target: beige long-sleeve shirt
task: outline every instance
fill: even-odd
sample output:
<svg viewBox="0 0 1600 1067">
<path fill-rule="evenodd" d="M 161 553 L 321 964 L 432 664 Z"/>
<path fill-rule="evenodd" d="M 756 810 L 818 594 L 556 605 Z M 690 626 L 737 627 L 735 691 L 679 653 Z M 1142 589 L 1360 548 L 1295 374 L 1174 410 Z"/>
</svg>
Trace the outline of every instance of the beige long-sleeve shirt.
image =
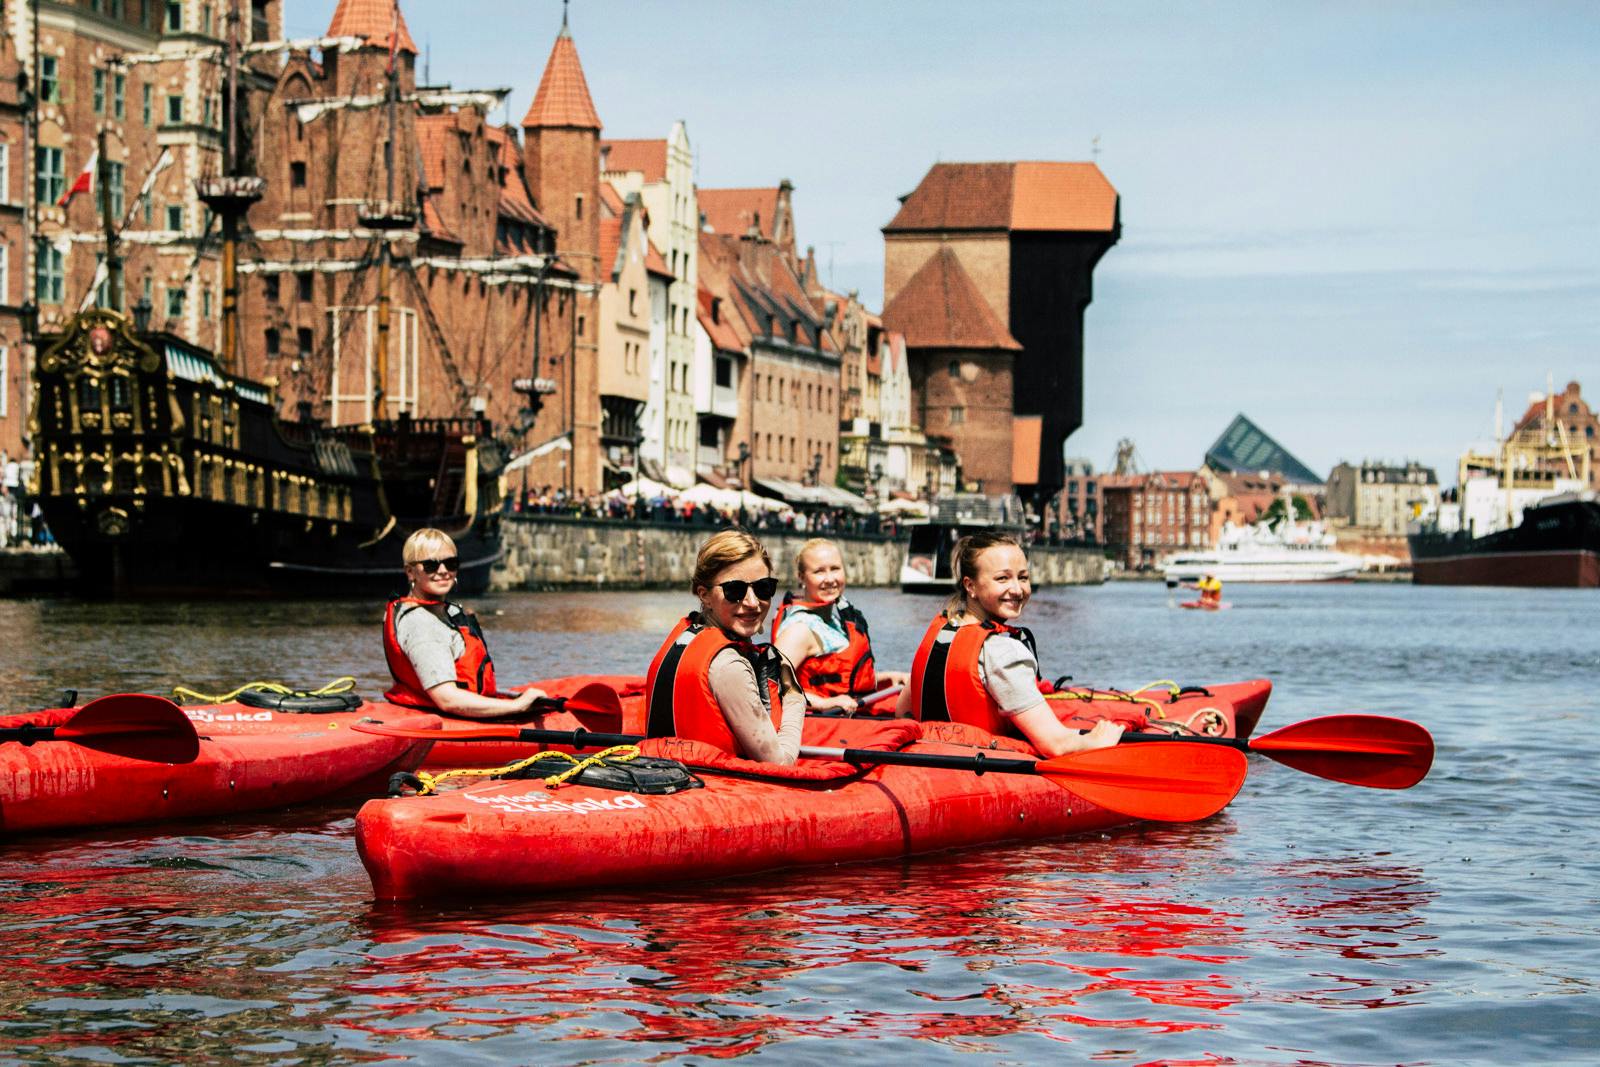
<svg viewBox="0 0 1600 1067">
<path fill-rule="evenodd" d="M 805 698 L 787 661 L 781 671 L 782 718 L 779 728 L 773 728 L 769 709 L 752 664 L 734 648 L 724 648 L 711 661 L 708 671 L 709 683 L 738 746 L 740 757 L 783 765 L 793 764 L 798 758 L 805 712 Z"/>
</svg>

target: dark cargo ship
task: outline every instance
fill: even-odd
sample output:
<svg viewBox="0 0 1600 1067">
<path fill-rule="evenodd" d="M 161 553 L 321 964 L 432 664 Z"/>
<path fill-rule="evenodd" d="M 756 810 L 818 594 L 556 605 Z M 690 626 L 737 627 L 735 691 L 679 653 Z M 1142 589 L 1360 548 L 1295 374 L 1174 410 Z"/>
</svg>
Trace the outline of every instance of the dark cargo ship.
<svg viewBox="0 0 1600 1067">
<path fill-rule="evenodd" d="M 1415 584 L 1489 585 L 1600 588 L 1600 504 L 1592 493 L 1556 495 L 1527 508 L 1518 526 L 1477 537 L 1465 531 L 1448 534 L 1421 529 L 1408 535 Z"/>
</svg>

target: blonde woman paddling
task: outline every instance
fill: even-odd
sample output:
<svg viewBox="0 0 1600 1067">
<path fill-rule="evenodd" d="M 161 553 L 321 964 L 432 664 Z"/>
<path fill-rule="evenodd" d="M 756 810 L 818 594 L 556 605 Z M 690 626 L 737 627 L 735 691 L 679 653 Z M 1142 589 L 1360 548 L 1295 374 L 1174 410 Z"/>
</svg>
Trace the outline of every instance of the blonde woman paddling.
<svg viewBox="0 0 1600 1067">
<path fill-rule="evenodd" d="M 1019 543 L 1007 534 L 985 531 L 960 538 L 953 552 L 952 567 L 959 590 L 928 629 L 914 658 L 910 683 L 900 696 L 896 712 L 926 721 L 948 721 L 975 725 L 995 734 L 1023 737 L 1047 758 L 1115 745 L 1122 734 L 1123 726 L 1103 721 L 1084 734 L 1063 725 L 1038 690 L 1038 662 L 1032 634 L 1015 623 L 1032 595 L 1028 561 Z"/>
<path fill-rule="evenodd" d="M 793 764 L 798 758 L 806 703 L 790 666 L 772 646 L 753 642 L 766 619 L 777 586 L 768 553 L 758 540 L 743 530 L 729 529 L 713 535 L 700 547 L 690 587 L 700 607 L 678 623 L 652 662 L 646 684 L 646 735 L 675 736 L 703 741 L 735 756 L 777 764 Z"/>
<path fill-rule="evenodd" d="M 404 569 L 410 585 L 409 595 L 388 602 L 384 620 L 384 651 L 394 684 L 384 696 L 390 703 L 464 718 L 487 719 L 525 712 L 545 693 L 532 688 L 515 695 L 497 696 L 493 664 L 475 615 L 446 598 L 456 584 L 460 564 L 456 546 L 447 533 L 427 527 L 413 532 L 403 545 Z"/>
<path fill-rule="evenodd" d="M 774 646 L 795 666 L 797 677 L 811 710 L 857 711 L 860 697 L 886 685 L 904 685 L 910 678 L 905 672 L 876 672 L 867 622 L 862 613 L 845 599 L 846 577 L 841 553 L 835 542 L 820 537 L 804 543 L 796 557 L 796 573 L 802 596 L 786 595 L 773 621 Z"/>
</svg>

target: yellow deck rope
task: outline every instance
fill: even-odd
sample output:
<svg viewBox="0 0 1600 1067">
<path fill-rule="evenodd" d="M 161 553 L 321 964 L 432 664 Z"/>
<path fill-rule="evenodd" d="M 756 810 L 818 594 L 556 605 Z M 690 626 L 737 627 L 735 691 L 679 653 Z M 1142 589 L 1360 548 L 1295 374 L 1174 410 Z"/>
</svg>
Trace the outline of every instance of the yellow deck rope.
<svg viewBox="0 0 1600 1067">
<path fill-rule="evenodd" d="M 438 785 L 452 778 L 496 777 L 508 775 L 546 760 L 564 760 L 569 765 L 560 771 L 542 780 L 548 788 L 557 788 L 589 767 L 603 764 L 608 758 L 622 763 L 637 758 L 642 754 L 637 745 L 617 745 L 581 759 L 564 751 L 546 750 L 506 765 L 488 768 L 457 768 L 434 774 L 419 770 L 413 774 L 420 786 L 415 795 L 422 796 L 435 792 Z"/>
<path fill-rule="evenodd" d="M 203 693 L 181 685 L 173 687 L 174 695 L 186 700 L 206 704 L 220 704 L 234 700 L 238 695 L 248 690 L 259 690 L 286 695 L 301 696 L 323 696 L 340 694 L 354 689 L 357 680 L 352 676 L 342 676 L 315 690 L 296 690 L 277 682 L 259 681 L 244 684 L 227 693 L 218 695 Z"/>
</svg>

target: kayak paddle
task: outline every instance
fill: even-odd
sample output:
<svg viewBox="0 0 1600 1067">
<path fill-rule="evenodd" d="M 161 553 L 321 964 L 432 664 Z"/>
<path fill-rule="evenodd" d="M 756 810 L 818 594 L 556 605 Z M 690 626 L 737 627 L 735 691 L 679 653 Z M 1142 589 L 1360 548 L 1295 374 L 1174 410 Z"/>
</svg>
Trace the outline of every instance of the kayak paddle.
<svg viewBox="0 0 1600 1067">
<path fill-rule="evenodd" d="M 199 750 L 199 739 L 192 722 L 179 706 L 167 698 L 150 694 L 130 693 L 103 696 L 90 702 L 64 722 L 53 726 L 28 724 L 0 729 L 0 741 L 15 741 L 27 746 L 43 741 L 69 741 L 101 752 L 157 762 L 186 763 L 195 759 Z"/>
<path fill-rule="evenodd" d="M 801 757 L 874 765 L 886 764 L 992 773 L 1039 774 L 1100 807 L 1140 819 L 1175 822 L 1203 819 L 1226 807 L 1243 784 L 1248 763 L 1242 755 L 1223 748 L 1179 743 L 1158 748 L 1107 748 L 1043 760 L 976 755 L 970 756 L 802 746 Z M 643 736 L 505 726 L 469 727 L 444 733 L 357 722 L 351 729 L 385 736 L 437 741 L 498 740 L 597 748 L 640 743 Z"/>
<path fill-rule="evenodd" d="M 565 697 L 546 697 L 534 700 L 531 711 L 565 710 L 575 712 L 587 712 L 610 716 L 620 721 L 623 711 L 620 697 L 614 688 L 604 683 L 595 682 L 584 686 L 572 695 Z"/>
<path fill-rule="evenodd" d="M 1431 767 L 1435 746 L 1428 730 L 1416 723 L 1398 718 L 1361 714 L 1339 714 L 1303 721 L 1251 740 L 1232 738 L 1180 737 L 1163 733 L 1124 733 L 1122 742 L 1178 741 L 1191 744 L 1220 746 L 1263 754 L 1278 762 L 1326 779 L 1372 788 L 1407 789 L 1423 779 Z"/>
<path fill-rule="evenodd" d="M 866 694 L 858 700 L 858 709 L 863 709 L 875 705 L 898 695 L 902 690 L 904 686 L 894 685 Z"/>
</svg>

